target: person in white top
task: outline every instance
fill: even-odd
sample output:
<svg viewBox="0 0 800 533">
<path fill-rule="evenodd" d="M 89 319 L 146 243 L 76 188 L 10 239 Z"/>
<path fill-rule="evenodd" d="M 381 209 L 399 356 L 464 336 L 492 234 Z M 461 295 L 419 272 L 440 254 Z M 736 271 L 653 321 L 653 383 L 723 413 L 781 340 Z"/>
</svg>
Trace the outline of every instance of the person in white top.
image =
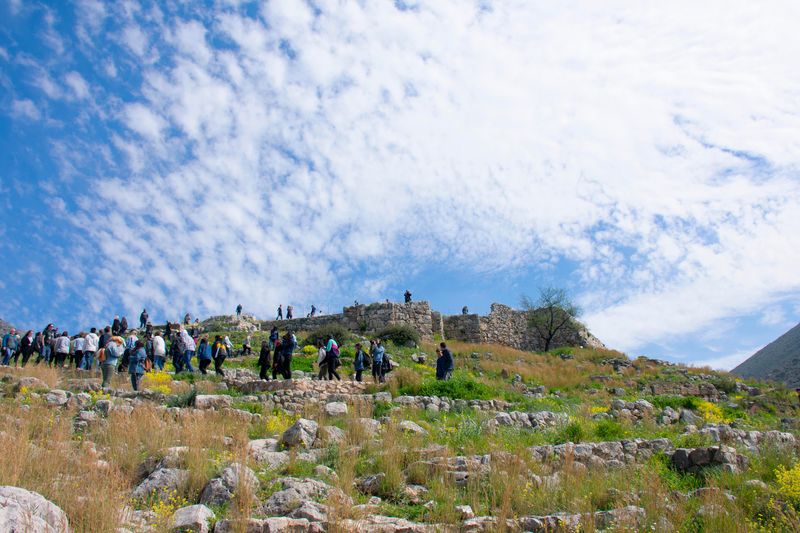
<svg viewBox="0 0 800 533">
<path fill-rule="evenodd" d="M 154 358 L 154 367 L 159 370 L 163 370 L 165 362 L 166 356 L 166 344 L 163 338 L 159 333 L 155 333 L 152 342 Z"/>
<path fill-rule="evenodd" d="M 194 373 L 194 368 L 192 367 L 191 360 L 194 355 L 196 348 L 196 344 L 193 338 L 189 334 L 183 325 L 180 325 L 180 335 L 181 343 L 183 344 L 184 362 L 184 368 L 190 372 Z"/>
<path fill-rule="evenodd" d="M 70 358 L 70 366 L 74 365 L 76 369 L 79 368 L 83 358 L 83 354 L 85 342 L 82 332 L 73 339 L 71 343 Z"/>
<path fill-rule="evenodd" d="M 65 330 L 62 335 L 56 338 L 54 342 L 55 360 L 55 364 L 57 368 L 62 368 L 69 354 L 70 348 L 70 340 L 67 332 Z"/>
<path fill-rule="evenodd" d="M 83 358 L 79 367 L 85 370 L 91 370 L 94 362 L 94 357 L 99 345 L 99 338 L 96 332 L 96 328 L 91 328 L 90 332 L 84 337 Z"/>
</svg>

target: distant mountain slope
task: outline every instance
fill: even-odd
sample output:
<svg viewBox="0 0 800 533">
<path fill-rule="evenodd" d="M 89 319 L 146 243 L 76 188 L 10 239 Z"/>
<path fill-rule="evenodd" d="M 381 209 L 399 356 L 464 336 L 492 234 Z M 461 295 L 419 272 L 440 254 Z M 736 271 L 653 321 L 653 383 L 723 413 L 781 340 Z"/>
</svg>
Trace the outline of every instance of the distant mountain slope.
<svg viewBox="0 0 800 533">
<path fill-rule="evenodd" d="M 0 319 L 0 332 L 4 333 L 10 330 L 14 326 L 6 322 L 2 319 Z"/>
<path fill-rule="evenodd" d="M 768 379 L 783 382 L 792 387 L 800 387 L 800 323 L 780 337 L 757 352 L 730 372 L 735 375 L 759 379 Z"/>
</svg>

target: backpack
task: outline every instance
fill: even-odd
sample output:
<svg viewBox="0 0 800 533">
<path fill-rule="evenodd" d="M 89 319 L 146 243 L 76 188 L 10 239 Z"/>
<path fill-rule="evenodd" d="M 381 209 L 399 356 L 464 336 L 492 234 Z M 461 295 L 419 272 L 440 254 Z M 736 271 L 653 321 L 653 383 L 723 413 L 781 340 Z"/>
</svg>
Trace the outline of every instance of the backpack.
<svg viewBox="0 0 800 533">
<path fill-rule="evenodd" d="M 384 374 L 391 372 L 393 368 L 390 362 L 390 359 L 388 354 L 384 354 L 384 355 L 381 366 L 382 366 L 382 370 Z"/>
<path fill-rule="evenodd" d="M 333 344 L 331 349 L 331 353 L 333 357 L 338 358 L 340 357 L 340 351 L 338 346 L 339 345 Z"/>
<path fill-rule="evenodd" d="M 97 351 L 97 360 L 102 363 L 106 360 L 106 352 L 105 348 L 102 348 Z"/>
</svg>

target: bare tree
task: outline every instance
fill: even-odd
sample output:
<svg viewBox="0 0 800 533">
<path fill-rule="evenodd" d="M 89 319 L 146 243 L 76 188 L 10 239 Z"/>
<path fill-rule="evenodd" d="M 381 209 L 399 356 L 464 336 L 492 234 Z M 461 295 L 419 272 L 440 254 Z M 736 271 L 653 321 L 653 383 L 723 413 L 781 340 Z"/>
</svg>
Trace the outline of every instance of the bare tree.
<svg viewBox="0 0 800 533">
<path fill-rule="evenodd" d="M 553 340 L 559 332 L 568 327 L 577 319 L 581 312 L 580 308 L 573 303 L 564 289 L 552 287 L 539 288 L 539 298 L 533 302 L 528 296 L 522 295 L 522 307 L 528 314 L 528 325 L 544 343 L 544 351 L 549 351 Z"/>
</svg>

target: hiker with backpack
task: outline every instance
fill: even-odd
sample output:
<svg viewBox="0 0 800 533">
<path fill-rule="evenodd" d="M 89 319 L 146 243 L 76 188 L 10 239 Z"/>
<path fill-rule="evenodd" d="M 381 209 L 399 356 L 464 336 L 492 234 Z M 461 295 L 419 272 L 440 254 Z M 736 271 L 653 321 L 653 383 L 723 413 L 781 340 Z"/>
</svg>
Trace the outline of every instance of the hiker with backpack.
<svg viewBox="0 0 800 533">
<path fill-rule="evenodd" d="M 354 362 L 355 378 L 357 382 L 362 382 L 362 374 L 365 369 L 369 369 L 371 366 L 371 361 L 369 356 L 362 348 L 361 343 L 356 343 L 355 348 L 356 352 L 354 358 Z"/>
<path fill-rule="evenodd" d="M 222 369 L 222 366 L 228 354 L 228 350 L 227 346 L 225 342 L 221 336 L 216 336 L 215 343 L 213 349 L 213 358 L 215 365 L 215 372 L 217 375 L 224 376 L 224 373 Z"/>
<path fill-rule="evenodd" d="M 284 379 L 292 379 L 291 364 L 294 350 L 297 344 L 294 336 L 291 331 L 287 331 L 283 337 L 281 343 L 282 360 L 281 365 L 281 374 Z"/>
<path fill-rule="evenodd" d="M 147 360 L 147 356 L 144 344 L 141 340 L 137 340 L 129 356 L 128 369 L 129 375 L 130 373 L 131 384 L 134 391 L 139 391 L 140 383 L 145 371 L 145 365 Z"/>
<path fill-rule="evenodd" d="M 189 372 L 194 372 L 194 368 L 192 367 L 191 360 L 195 353 L 196 347 L 196 343 L 185 328 L 185 326 L 181 325 L 180 330 L 180 341 L 183 352 L 183 367 Z"/>
<path fill-rule="evenodd" d="M 210 365 L 213 358 L 213 349 L 211 345 L 208 341 L 208 338 L 204 336 L 200 340 L 197 350 L 197 354 L 199 369 L 201 374 L 206 375 L 208 366 Z"/>
<path fill-rule="evenodd" d="M 271 358 L 269 342 L 266 340 L 262 340 L 261 347 L 258 360 L 259 372 L 259 378 L 262 380 L 269 380 L 268 372 L 271 365 Z"/>
<path fill-rule="evenodd" d="M 272 376 L 273 380 L 277 379 L 277 374 L 281 372 L 283 357 L 283 353 L 281 347 L 281 341 L 279 337 L 275 342 L 273 351 L 272 372 Z"/>
<path fill-rule="evenodd" d="M 385 368 L 384 363 L 385 349 L 382 345 L 380 339 L 376 339 L 372 341 L 371 353 L 372 361 L 372 375 L 375 383 L 385 383 Z"/>
<path fill-rule="evenodd" d="M 9 332 L 4 335 L 2 339 L 2 366 L 8 366 L 12 357 L 18 351 L 18 343 L 15 329 L 11 328 Z"/>
<path fill-rule="evenodd" d="M 328 380 L 333 380 L 334 377 L 341 382 L 341 378 L 336 369 L 341 365 L 340 360 L 340 352 L 338 344 L 332 335 L 329 335 L 326 347 L 326 358 L 325 363 L 327 368 Z"/>
<path fill-rule="evenodd" d="M 277 327 L 273 326 L 270 332 L 269 338 L 270 348 L 273 352 L 274 352 L 276 348 L 276 344 L 279 339 L 279 332 Z"/>
</svg>

